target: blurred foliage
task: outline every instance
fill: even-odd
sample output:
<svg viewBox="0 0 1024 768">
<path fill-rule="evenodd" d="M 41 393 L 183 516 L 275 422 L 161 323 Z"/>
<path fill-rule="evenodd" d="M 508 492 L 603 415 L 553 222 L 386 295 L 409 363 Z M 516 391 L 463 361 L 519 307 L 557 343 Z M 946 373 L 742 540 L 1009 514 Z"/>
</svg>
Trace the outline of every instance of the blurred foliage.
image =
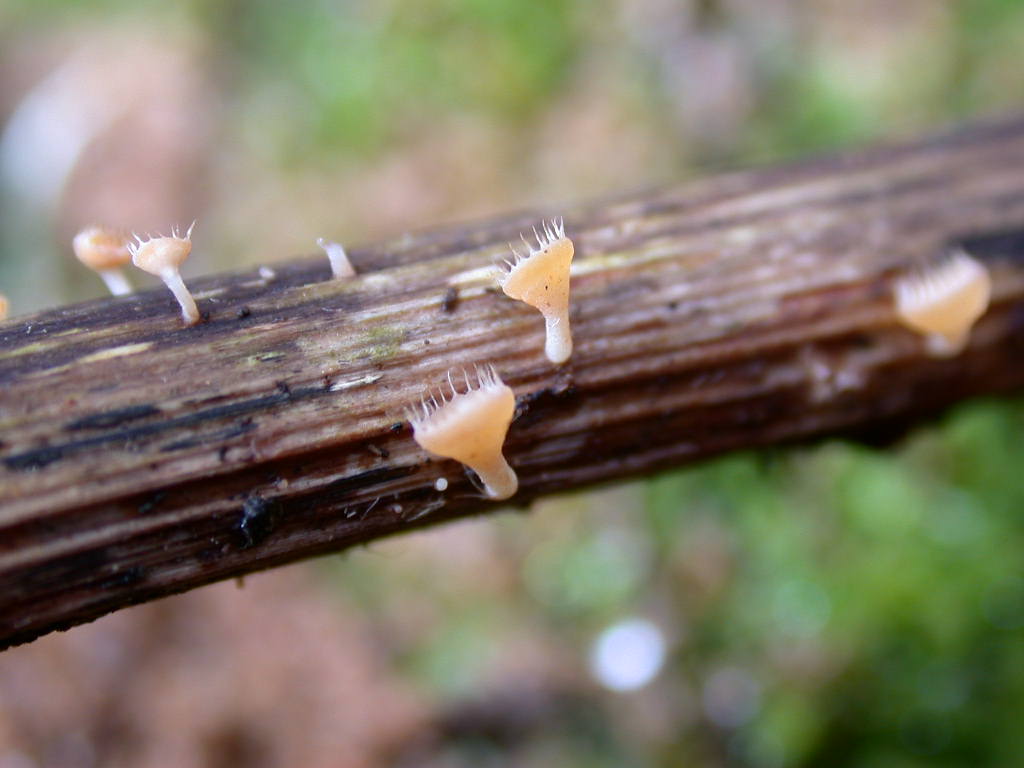
<svg viewBox="0 0 1024 768">
<path fill-rule="evenodd" d="M 696 521 L 722 528 L 729 541 L 730 575 L 711 605 L 695 607 L 676 583 L 673 587 L 695 634 L 686 655 L 699 668 L 725 658 L 747 665 L 763 687 L 760 713 L 732 735 L 745 761 L 755 765 L 1015 765 L 1024 761 L 1024 747 L 1014 731 L 1024 715 L 1024 581 L 1022 570 L 1024 486 L 1016 470 L 1024 454 L 1024 408 L 982 402 L 961 409 L 940 428 L 920 431 L 897 451 L 883 453 L 837 443 L 775 457 L 737 456 L 651 482 L 648 511 L 654 528 L 678 543 L 665 557 L 677 557 Z"/>
<path fill-rule="evenodd" d="M 1024 760 L 1024 451 L 1024 403 L 1012 401 L 972 403 L 884 452 L 837 442 L 810 449 L 737 455 L 613 490 L 546 501 L 529 518 L 488 521 L 489 539 L 458 540 L 466 526 L 443 532 L 435 558 L 389 557 L 361 554 L 321 565 L 324 578 L 373 618 L 396 666 L 441 708 L 519 686 L 579 690 L 508 744 L 480 734 L 452 737 L 422 764 L 568 766 L 638 765 L 851 766 L 1011 766 Z M 913 131 L 1019 105 L 1024 88 L 1024 1 L 968 0 L 948 3 L 791 3 L 576 0 L 388 0 L 381 2 L 96 2 L 1 0 L 0 24 L 24 31 L 116 15 L 200 29 L 229 99 L 226 131 L 284 177 L 327 161 L 354 164 L 386 156 L 419 134 L 450 130 L 452 117 L 477 117 L 511 149 L 491 163 L 520 190 L 500 203 L 533 202 L 563 171 L 524 173 L 523 135 L 551 141 L 543 126 L 569 118 L 558 103 L 568 102 L 599 126 L 605 110 L 643 125 L 619 141 L 616 121 L 579 165 L 591 166 L 649 140 L 660 140 L 656 161 L 634 172 L 649 181 L 689 173 L 697 166 L 765 161 Z M 596 633 L 617 619 L 645 615 L 662 628 L 673 650 L 658 680 L 634 694 L 608 694 L 586 679 L 586 655 Z M 678 68 L 676 32 L 683 41 L 711 42 L 735 60 L 751 97 L 721 106 L 728 117 L 708 128 L 690 122 L 690 99 L 715 99 L 700 89 L 702 73 Z M 592 179 L 580 172 L 577 198 L 590 194 Z M 459 545 L 486 554 L 452 558 Z M 668 22 L 677 15 L 688 19 L 682 32 Z M 623 182 L 612 169 L 606 187 Z"/>
<path fill-rule="evenodd" d="M 517 119 L 543 103 L 557 85 L 571 53 L 566 0 L 547 3 L 521 3 L 514 0 L 447 1 L 426 5 L 414 2 L 371 4 L 281 4 L 264 0 L 247 4 L 246 13 L 226 19 L 223 28 L 241 55 L 240 65 L 260 90 L 275 94 L 287 89 L 292 115 L 306 117 L 277 123 L 287 133 L 276 137 L 276 144 L 290 159 L 309 150 L 358 153 L 383 150 L 396 138 L 396 131 L 414 131 L 440 111 L 482 107 L 505 119 Z M 487 68 L 478 65 L 486 57 Z"/>
</svg>

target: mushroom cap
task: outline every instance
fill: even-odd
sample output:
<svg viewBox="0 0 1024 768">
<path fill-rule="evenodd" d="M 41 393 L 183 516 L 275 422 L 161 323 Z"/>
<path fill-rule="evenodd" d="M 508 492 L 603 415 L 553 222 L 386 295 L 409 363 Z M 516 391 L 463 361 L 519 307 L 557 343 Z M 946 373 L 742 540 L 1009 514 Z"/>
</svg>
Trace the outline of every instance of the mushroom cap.
<svg viewBox="0 0 1024 768">
<path fill-rule="evenodd" d="M 0 294 L 0 321 L 5 320 L 8 314 L 9 306 L 8 301 L 6 297 Z"/>
<path fill-rule="evenodd" d="M 97 226 L 90 226 L 77 233 L 73 239 L 72 244 L 75 255 L 83 264 L 96 271 L 110 270 L 127 265 L 131 259 L 129 235 L 121 230 Z"/>
<path fill-rule="evenodd" d="M 948 339 L 956 339 L 964 336 L 988 308 L 991 291 L 991 279 L 985 265 L 961 252 L 945 263 L 935 267 L 922 275 L 902 278 L 896 288 L 898 313 L 902 322 L 915 331 L 926 334 L 937 334 Z"/>
<path fill-rule="evenodd" d="M 168 269 L 177 271 L 190 254 L 192 246 L 190 238 L 171 235 L 142 241 L 132 247 L 131 253 L 133 265 L 151 274 L 159 276 Z"/>
<path fill-rule="evenodd" d="M 481 375 L 481 386 L 464 393 L 457 393 L 445 402 L 428 411 L 424 417 L 412 419 L 415 440 L 425 449 L 436 455 L 454 459 L 471 467 L 499 456 L 515 411 L 515 398 L 512 390 L 495 376 Z"/>
<path fill-rule="evenodd" d="M 527 256 L 518 259 L 501 281 L 502 290 L 511 298 L 526 302 L 546 315 L 550 312 L 558 313 L 566 311 L 569 299 L 570 267 L 574 252 L 573 241 L 563 236 L 545 243 L 542 248 L 533 251 Z"/>
</svg>

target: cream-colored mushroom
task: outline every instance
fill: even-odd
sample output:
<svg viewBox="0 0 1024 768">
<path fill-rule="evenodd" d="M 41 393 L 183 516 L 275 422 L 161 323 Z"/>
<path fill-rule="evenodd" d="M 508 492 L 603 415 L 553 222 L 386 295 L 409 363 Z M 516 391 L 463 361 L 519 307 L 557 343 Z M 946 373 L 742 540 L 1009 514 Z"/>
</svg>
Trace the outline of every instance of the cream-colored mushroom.
<svg viewBox="0 0 1024 768">
<path fill-rule="evenodd" d="M 447 391 L 424 398 L 418 406 L 407 414 L 414 430 L 414 438 L 421 447 L 435 455 L 456 460 L 469 467 L 481 478 L 486 495 L 491 499 L 502 500 L 513 496 L 518 488 L 518 478 L 503 456 L 502 447 L 515 412 L 515 398 L 511 388 L 504 384 L 493 366 L 476 367 L 474 384 L 464 371 L 465 391 L 459 392 L 449 372 Z"/>
<path fill-rule="evenodd" d="M 352 277 L 356 275 L 356 271 L 348 258 L 344 248 L 340 243 L 325 240 L 323 237 L 317 240 L 318 245 L 325 251 L 330 263 L 333 277 L 337 279 L 343 279 Z"/>
<path fill-rule="evenodd" d="M 930 355 L 937 357 L 947 357 L 959 354 L 966 347 L 972 327 L 988 308 L 991 291 L 991 279 L 985 266 L 965 253 L 959 252 L 949 259 L 920 274 L 905 276 L 898 280 L 895 287 L 897 313 L 901 322 L 909 328 L 925 336 L 927 349 Z"/>
<path fill-rule="evenodd" d="M 75 255 L 85 265 L 100 275 L 112 295 L 118 296 L 132 293 L 132 288 L 124 274 L 122 268 L 130 263 L 131 257 L 129 235 L 124 231 L 107 227 L 89 226 L 77 233 L 73 239 L 72 244 Z"/>
<path fill-rule="evenodd" d="M 505 294 L 514 299 L 522 301 L 538 309 L 545 318 L 546 331 L 545 352 L 551 363 L 560 364 L 569 359 L 573 347 L 569 317 L 570 267 L 574 252 L 573 242 L 565 236 L 564 224 L 560 221 L 542 224 L 543 233 L 534 232 L 538 246 L 533 246 L 523 238 L 528 250 L 522 255 L 513 248 L 514 262 L 505 262 L 508 268 L 498 280 Z"/>
<path fill-rule="evenodd" d="M 137 242 L 129 244 L 133 265 L 161 279 L 179 302 L 185 325 L 192 325 L 200 321 L 200 315 L 194 300 L 181 278 L 179 268 L 191 253 L 191 235 L 195 221 L 182 238 L 175 228 L 170 235 L 143 240 L 136 235 Z"/>
</svg>

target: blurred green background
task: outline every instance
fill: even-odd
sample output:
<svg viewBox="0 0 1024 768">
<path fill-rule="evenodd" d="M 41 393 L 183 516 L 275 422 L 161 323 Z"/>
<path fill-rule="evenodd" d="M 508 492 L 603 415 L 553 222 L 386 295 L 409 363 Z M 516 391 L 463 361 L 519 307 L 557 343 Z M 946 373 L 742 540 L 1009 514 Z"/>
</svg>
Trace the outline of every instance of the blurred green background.
<svg viewBox="0 0 1024 768">
<path fill-rule="evenodd" d="M 758 766 L 1024 766 L 1024 401 L 971 402 L 885 452 L 835 442 L 808 449 L 734 456 L 646 481 L 544 501 L 529 513 L 458 524 L 354 552 L 159 601 L 0 655 L 0 768 L 35 766 Z M 312 250 L 318 236 L 354 243 L 520 207 L 580 200 L 731 168 L 932 131 L 956 121 L 1019 110 L 1024 92 L 1024 3 L 1020 0 L 698 0 L 351 0 L 163 2 L 0 0 L 0 286 L 17 313 L 101 295 L 103 286 L 69 257 L 70 236 L 84 223 L 101 221 L 144 232 L 199 220 L 191 274 L 263 263 Z"/>
</svg>

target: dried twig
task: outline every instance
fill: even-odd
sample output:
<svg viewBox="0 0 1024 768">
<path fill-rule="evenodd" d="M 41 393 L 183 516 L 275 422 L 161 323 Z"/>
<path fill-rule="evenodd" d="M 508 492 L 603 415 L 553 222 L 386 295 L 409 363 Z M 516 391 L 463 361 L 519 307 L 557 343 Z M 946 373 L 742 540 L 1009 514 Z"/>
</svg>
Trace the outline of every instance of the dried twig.
<svg viewBox="0 0 1024 768">
<path fill-rule="evenodd" d="M 571 210 L 543 211 L 417 235 L 350 252 L 359 276 L 338 282 L 321 256 L 256 271 L 189 281 L 206 321 L 186 329 L 164 290 L 53 310 L 0 325 L 0 643 L 16 644 L 127 605 L 439 521 L 500 508 L 479 495 L 456 463 L 427 460 L 400 419 L 401 410 L 453 368 L 490 361 L 517 393 L 519 414 L 505 448 L 521 482 L 513 502 L 683 463 L 725 451 L 841 433 L 888 433 L 968 396 L 1017 388 L 1024 375 L 1024 120 L 1014 120 L 908 145 L 720 178 Z M 929 359 L 921 339 L 895 323 L 890 289 L 895 276 L 963 245 L 988 264 L 995 278 L 994 304 L 960 357 Z M 562 215 L 576 245 L 571 318 L 576 348 L 568 365 L 555 368 L 543 356 L 544 328 L 536 312 L 495 292 L 490 267 L 507 254 L 507 243 L 553 212 Z"/>
</svg>

